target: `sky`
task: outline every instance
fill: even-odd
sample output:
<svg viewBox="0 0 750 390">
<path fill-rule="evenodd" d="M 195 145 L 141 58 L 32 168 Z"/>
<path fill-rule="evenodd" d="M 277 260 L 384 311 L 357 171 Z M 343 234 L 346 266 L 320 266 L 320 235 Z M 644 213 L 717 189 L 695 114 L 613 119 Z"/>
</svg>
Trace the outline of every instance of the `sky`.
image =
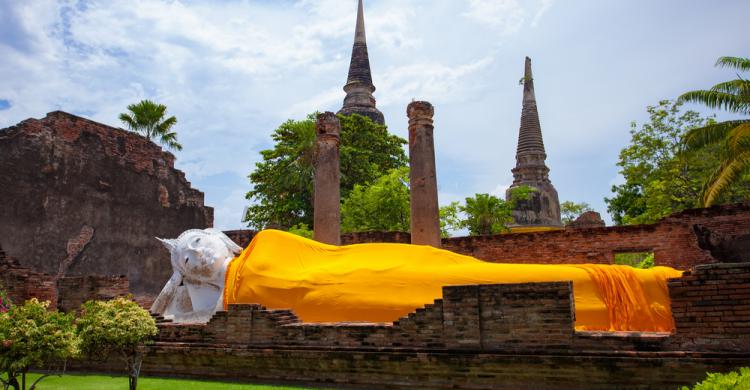
<svg viewBox="0 0 750 390">
<path fill-rule="evenodd" d="M 616 164 L 619 151 L 629 143 L 630 122 L 647 120 L 646 106 L 736 77 L 733 71 L 713 67 L 718 56 L 750 57 L 750 42 L 746 33 L 746 15 L 750 14 L 749 0 L 700 1 L 696 0 L 365 0 L 365 11 L 368 46 L 378 107 L 384 114 L 391 133 L 407 137 L 406 105 L 414 99 L 430 101 L 435 107 L 435 142 L 440 204 L 446 204 L 479 193 L 504 194 L 512 179 L 521 108 L 524 56 L 532 57 L 536 94 L 552 182 L 563 201 L 587 202 L 611 224 L 604 199 L 621 179 Z M 178 120 L 176 130 L 184 151 L 176 152 L 176 167 L 184 171 L 194 187 L 205 193 L 206 204 L 215 208 L 215 226 L 222 229 L 242 228 L 241 217 L 251 185 L 247 177 L 261 157 L 258 151 L 272 147 L 270 135 L 285 119 L 304 119 L 308 113 L 341 109 L 355 26 L 357 0 L 239 0 L 235 1 L 111 0 L 94 1 L 0 0 L 0 129 L 30 118 L 40 118 L 50 111 L 61 110 L 116 127 L 123 127 L 117 118 L 127 105 L 149 98 L 165 105 Z M 707 114 L 715 114 L 698 106 L 687 106 Z M 730 117 L 716 111 L 718 120 Z"/>
</svg>

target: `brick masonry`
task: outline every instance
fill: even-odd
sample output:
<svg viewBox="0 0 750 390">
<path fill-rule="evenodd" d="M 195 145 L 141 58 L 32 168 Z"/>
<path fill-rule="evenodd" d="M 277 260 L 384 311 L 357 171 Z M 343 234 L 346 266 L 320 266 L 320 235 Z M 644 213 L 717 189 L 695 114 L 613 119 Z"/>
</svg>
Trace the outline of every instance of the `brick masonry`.
<svg viewBox="0 0 750 390">
<path fill-rule="evenodd" d="M 750 353 L 750 263 L 722 264 L 697 266 L 681 278 L 670 281 L 669 288 L 676 329 L 676 342 L 684 348 L 705 351 L 725 350 Z"/>
<path fill-rule="evenodd" d="M 144 374 L 240 380 L 305 383 L 320 386 L 336 385 L 348 388 L 444 388 L 489 389 L 533 388 L 546 389 L 607 389 L 640 388 L 669 389 L 701 380 L 707 371 L 728 371 L 750 364 L 747 341 L 750 318 L 743 315 L 750 301 L 744 291 L 750 288 L 750 263 L 703 265 L 684 277 L 669 282 L 675 312 L 677 325 L 676 333 L 600 332 L 575 332 L 571 283 L 564 282 L 444 287 L 442 298 L 393 323 L 302 324 L 290 310 L 270 310 L 258 305 L 231 305 L 228 311 L 218 312 L 208 324 L 182 325 L 161 322 L 158 340 L 148 350 L 143 369 Z M 713 307 L 711 319 L 692 327 L 705 307 Z M 112 370 L 116 367 L 78 363 L 77 369 Z M 703 286 L 719 286 L 717 292 L 705 297 Z"/>
<path fill-rule="evenodd" d="M 77 310 L 83 302 L 94 299 L 104 300 L 129 295 L 129 284 L 126 276 L 108 276 L 62 277 L 36 272 L 20 265 L 18 261 L 6 255 L 0 246 L 0 288 L 4 289 L 14 303 L 21 304 L 30 298 L 36 298 L 42 301 L 50 301 L 50 308 L 65 311 Z"/>
<path fill-rule="evenodd" d="M 58 276 L 127 275 L 134 294 L 158 294 L 172 272 L 168 253 L 154 237 L 175 237 L 186 229 L 210 227 L 213 222 L 213 209 L 204 206 L 203 193 L 191 187 L 182 172 L 174 168 L 174 156 L 140 135 L 56 110 L 41 119 L 28 119 L 14 126 L 0 130 L 0 164 L 3 170 L 0 181 L 0 241 L 6 252 L 34 271 Z"/>
<path fill-rule="evenodd" d="M 583 263 L 613 264 L 615 254 L 622 252 L 654 252 L 656 264 L 670 266 L 686 270 L 696 265 L 714 263 L 721 261 L 750 261 L 750 202 L 699 209 L 687 210 L 670 216 L 654 224 L 606 227 L 573 228 L 551 231 L 448 238 L 442 240 L 443 249 L 492 262 L 550 264 Z M 410 234 L 403 232 L 363 232 L 343 234 L 341 238 L 342 245 L 383 242 L 388 243 L 410 243 Z M 241 246 L 246 247 L 256 232 L 248 230 L 225 232 Z"/>
</svg>

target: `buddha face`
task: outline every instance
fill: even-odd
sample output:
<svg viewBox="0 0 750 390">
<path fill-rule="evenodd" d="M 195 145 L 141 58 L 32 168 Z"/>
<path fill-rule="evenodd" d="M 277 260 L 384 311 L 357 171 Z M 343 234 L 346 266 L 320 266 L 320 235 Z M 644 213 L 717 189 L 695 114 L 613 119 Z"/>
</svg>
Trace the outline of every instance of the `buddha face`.
<svg viewBox="0 0 750 390">
<path fill-rule="evenodd" d="M 200 230 L 194 229 L 182 233 L 177 239 L 167 240 L 161 240 L 170 251 L 172 264 L 174 272 L 180 274 L 183 278 L 182 282 L 188 282 L 194 284 L 212 283 L 219 277 L 223 278 L 227 260 L 233 258 L 235 254 L 240 252 L 241 248 L 235 244 L 221 232 L 213 229 Z"/>
</svg>

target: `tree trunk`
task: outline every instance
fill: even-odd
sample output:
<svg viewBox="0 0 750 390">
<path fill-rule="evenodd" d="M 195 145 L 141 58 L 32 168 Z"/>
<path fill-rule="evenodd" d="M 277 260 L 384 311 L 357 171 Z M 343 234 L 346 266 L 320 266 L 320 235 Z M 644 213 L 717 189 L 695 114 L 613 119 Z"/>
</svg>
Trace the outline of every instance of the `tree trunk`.
<svg viewBox="0 0 750 390">
<path fill-rule="evenodd" d="M 132 362 L 129 365 L 129 390 L 137 390 L 137 383 L 141 368 L 142 362 L 142 353 L 139 351 L 134 354 Z"/>
</svg>

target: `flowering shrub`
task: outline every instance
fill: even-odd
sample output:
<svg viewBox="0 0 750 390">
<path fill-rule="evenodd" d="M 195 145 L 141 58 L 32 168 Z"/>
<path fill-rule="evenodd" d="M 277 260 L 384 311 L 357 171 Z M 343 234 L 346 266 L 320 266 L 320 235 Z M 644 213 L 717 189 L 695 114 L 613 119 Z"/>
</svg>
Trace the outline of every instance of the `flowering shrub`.
<svg viewBox="0 0 750 390">
<path fill-rule="evenodd" d="M 111 354 L 121 357 L 126 366 L 129 376 L 130 389 L 135 390 L 143 357 L 143 346 L 151 340 L 158 332 L 155 322 L 149 313 L 132 300 L 120 297 L 109 301 L 88 301 L 82 307 L 82 314 L 76 322 L 77 331 L 80 338 L 82 351 L 88 355 L 105 357 Z"/>
<path fill-rule="evenodd" d="M 723 373 L 708 373 L 706 379 L 692 387 L 692 390 L 716 390 L 737 389 L 737 390 L 750 388 L 750 368 L 745 367 L 733 372 L 721 374 Z M 689 387 L 685 386 L 681 390 L 691 390 Z"/>
<path fill-rule="evenodd" d="M 49 364 L 72 357 L 77 354 L 79 341 L 74 331 L 73 322 L 73 314 L 66 314 L 48 310 L 49 302 L 41 302 L 34 298 L 21 305 L 15 306 L 10 310 L 0 313 L 0 371 L 5 373 L 6 379 L 0 378 L 1 385 L 16 388 L 23 388 L 23 385 L 19 386 L 18 377 L 22 377 L 21 383 L 26 384 L 25 376 L 30 366 L 45 367 Z M 33 390 L 41 377 L 31 386 Z"/>
<path fill-rule="evenodd" d="M 5 313 L 9 311 L 12 307 L 12 303 L 5 292 L 6 291 L 4 291 L 0 289 L 0 313 Z"/>
</svg>

